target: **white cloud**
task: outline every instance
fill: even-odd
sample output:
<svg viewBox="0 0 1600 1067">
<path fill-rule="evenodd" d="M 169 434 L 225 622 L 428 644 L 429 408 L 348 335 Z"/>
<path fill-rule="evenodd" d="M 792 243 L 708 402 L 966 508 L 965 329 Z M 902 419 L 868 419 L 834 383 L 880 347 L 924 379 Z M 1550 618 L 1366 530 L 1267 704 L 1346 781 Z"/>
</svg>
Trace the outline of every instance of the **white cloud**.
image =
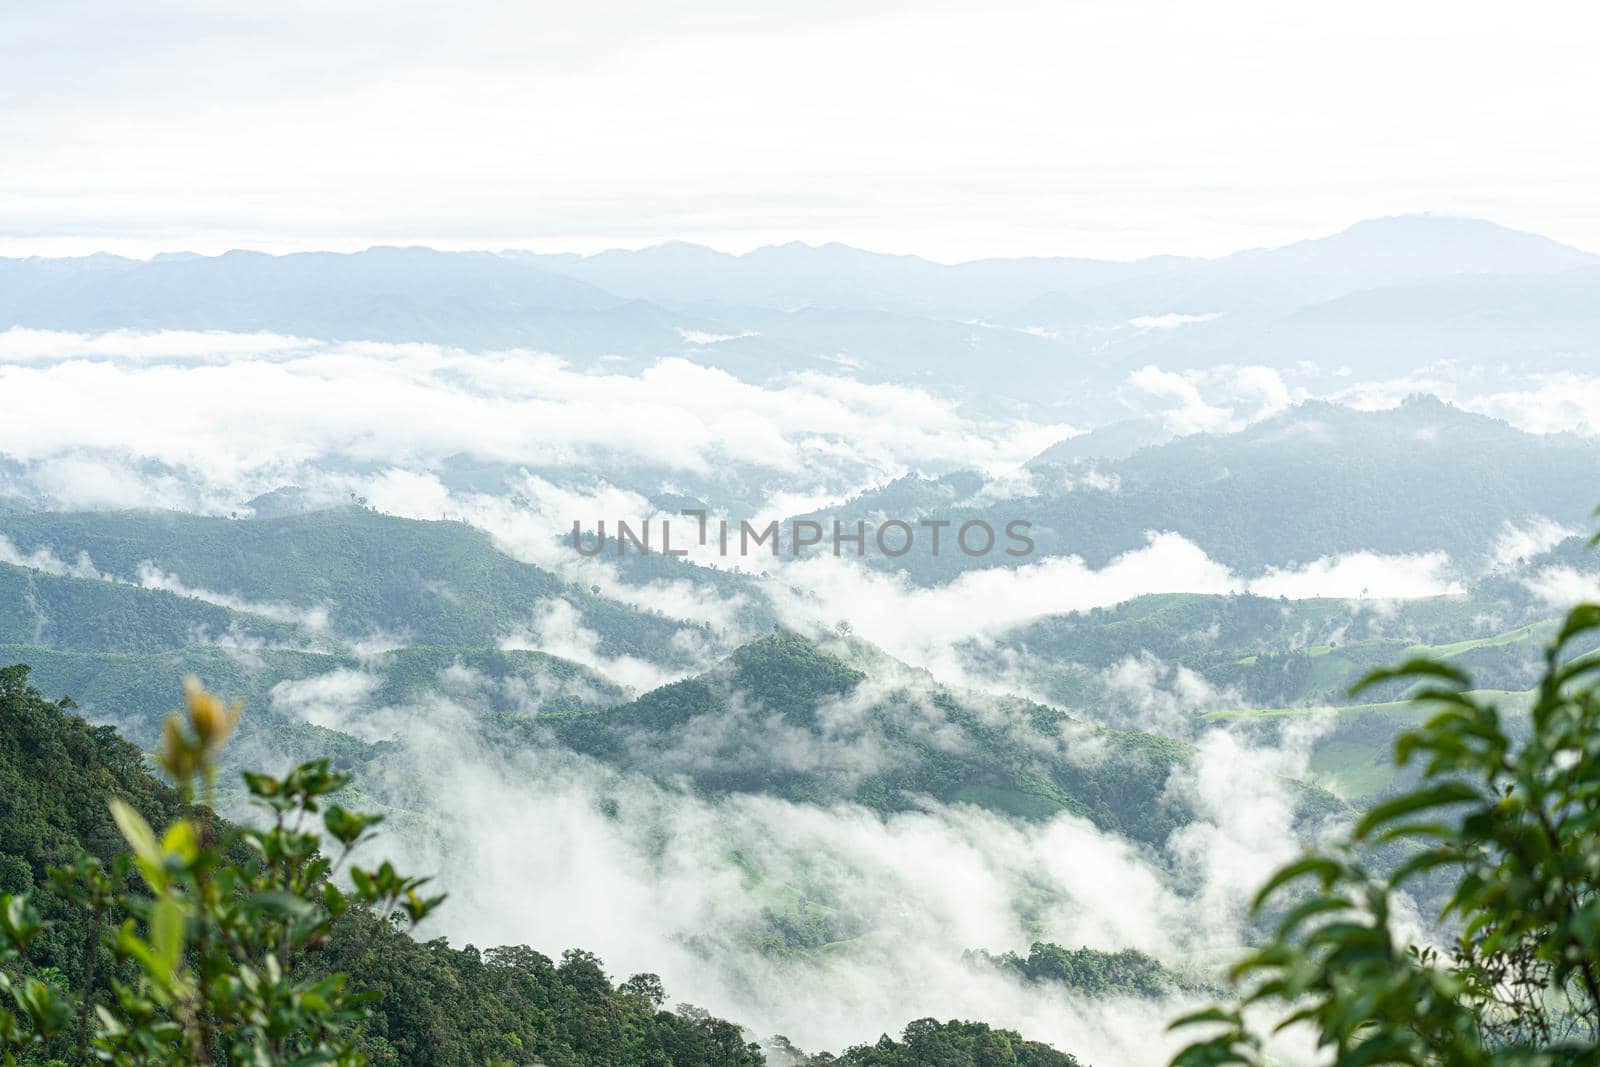
<svg viewBox="0 0 1600 1067">
<path fill-rule="evenodd" d="M 758 331 L 746 330 L 731 334 L 720 334 L 699 330 L 679 328 L 678 332 L 687 343 L 701 346 L 712 345 L 732 340 L 737 340 L 750 337 L 759 336 Z"/>
<path fill-rule="evenodd" d="M 618 977 L 645 969 L 661 974 L 671 994 L 770 1033 L 786 1033 L 806 1048 L 840 1050 L 923 1016 L 977 1018 L 1021 1031 L 1107 1067 L 1163 1062 L 1176 1048 L 1164 1025 L 1187 1001 L 1081 1000 L 1048 985 L 1028 986 L 961 962 L 966 949 L 1024 951 L 1035 938 L 1110 950 L 1135 946 L 1174 964 L 1213 960 L 1241 942 L 1238 898 L 1245 878 L 1294 848 L 1292 790 L 1276 777 L 1303 765 L 1304 751 L 1257 750 L 1231 738 L 1208 739 L 1170 786 L 1174 796 L 1198 808 L 1199 821 L 1159 851 L 1137 847 L 1067 813 L 1040 824 L 1023 824 L 967 806 L 939 805 L 883 817 L 852 804 L 802 805 L 753 794 L 706 800 L 550 752 L 486 750 L 442 707 L 430 706 L 400 735 L 404 749 L 372 788 L 414 798 L 420 781 L 438 818 L 411 834 L 409 820 L 395 820 L 384 846 L 420 870 L 472 871 L 471 879 L 444 880 L 452 902 L 438 918 L 453 940 L 479 944 L 526 943 L 551 955 L 576 944 L 597 952 Z M 776 957 L 753 947 L 766 909 L 797 898 L 815 903 L 837 929 L 826 951 Z"/>
<path fill-rule="evenodd" d="M 1482 365 L 1442 362 L 1397 378 L 1364 380 L 1334 393 L 1330 398 L 1363 410 L 1393 409 L 1414 393 L 1430 393 L 1465 410 L 1500 419 L 1524 431 L 1539 434 L 1568 432 L 1590 437 L 1600 436 L 1600 376 L 1575 372 L 1549 372 L 1521 373 L 1506 367 L 1494 367 L 1492 376 Z"/>
<path fill-rule="evenodd" d="M 1579 531 L 1544 516 L 1535 515 L 1520 524 L 1507 521 L 1503 526 L 1491 550 L 1490 571 L 1501 573 L 1512 571 L 1532 558 L 1553 548 L 1563 540 L 1577 535 Z"/>
<path fill-rule="evenodd" d="M 80 510 L 155 508 L 182 508 L 193 502 L 194 484 L 170 473 L 145 471 L 126 459 L 108 454 L 65 454 L 45 457 L 31 467 L 27 476 L 33 492 L 63 509 Z"/>
<path fill-rule="evenodd" d="M 567 599 L 550 598 L 533 605 L 533 616 L 529 626 L 506 636 L 498 645 L 502 649 L 539 651 L 587 666 L 636 694 L 664 685 L 687 673 L 667 671 L 653 663 L 630 656 L 609 656 L 601 651 L 602 639 L 598 633 L 584 624 L 580 613 Z"/>
<path fill-rule="evenodd" d="M 302 679 L 281 681 L 273 686 L 268 696 L 275 711 L 324 727 L 361 736 L 367 733 L 360 719 L 372 696 L 383 682 L 379 676 L 363 671 L 341 668 L 327 673 Z"/>
<path fill-rule="evenodd" d="M 1565 373 L 1534 377 L 1526 388 L 1493 393 L 1485 396 L 1464 399 L 1462 406 L 1502 419 L 1532 433 L 1573 432 L 1589 436 L 1600 436 L 1600 376 Z"/>
<path fill-rule="evenodd" d="M 828 556 L 776 564 L 774 570 L 783 585 L 772 593 L 784 612 L 824 627 L 844 618 L 866 639 L 913 663 L 927 664 L 954 641 L 1040 615 L 1114 604 L 1153 591 L 1223 593 L 1238 589 L 1238 579 L 1187 539 L 1172 533 L 1151 534 L 1147 546 L 1124 553 L 1097 571 L 1077 556 L 1051 557 L 1013 568 L 996 567 L 967 571 L 946 585 L 916 587 L 899 574 L 870 571 L 851 560 Z"/>
<path fill-rule="evenodd" d="M 170 363 L 226 363 L 239 358 L 283 357 L 315 347 L 315 341 L 267 332 L 245 333 L 187 330 L 145 331 L 126 329 L 89 333 L 11 327 L 0 332 L 0 362 L 48 364 L 70 359 L 101 358 L 114 361 Z"/>
<path fill-rule="evenodd" d="M 251 601 L 233 594 L 217 592 L 188 585 L 176 575 L 165 572 L 150 561 L 142 561 L 137 568 L 137 582 L 142 588 L 163 591 L 233 610 L 257 615 L 280 622 L 301 625 L 315 633 L 327 631 L 330 622 L 329 609 L 324 605 L 306 608 L 282 603 Z"/>
<path fill-rule="evenodd" d="M 1166 427 L 1170 432 L 1181 435 L 1203 432 L 1217 432 L 1228 428 L 1232 420 L 1231 409 L 1207 403 L 1193 380 L 1175 372 L 1163 371 L 1151 364 L 1129 374 L 1128 382 L 1132 387 L 1156 401 Z"/>
<path fill-rule="evenodd" d="M 1454 572 L 1448 555 L 1443 552 L 1389 555 L 1363 551 L 1323 557 L 1297 568 L 1269 567 L 1264 574 L 1248 583 L 1249 591 L 1260 596 L 1282 596 L 1294 599 L 1329 597 L 1360 599 L 1411 598 L 1463 593 L 1465 589 Z"/>
<path fill-rule="evenodd" d="M 1397 555 L 1357 552 L 1325 557 L 1299 567 L 1272 567 L 1256 576 L 1242 575 L 1211 559 L 1200 547 L 1175 532 L 1148 533 L 1146 546 L 1123 553 L 1096 570 L 1076 556 L 1052 556 L 1016 566 L 970 570 L 942 585 L 916 586 L 900 574 L 869 570 L 854 560 L 829 556 L 793 561 L 770 560 L 777 581 L 768 591 L 781 613 L 803 626 L 826 627 L 846 619 L 857 633 L 900 658 L 936 671 L 953 682 L 968 675 L 951 647 L 965 639 L 991 634 L 1035 617 L 1114 605 L 1151 593 L 1255 594 L 1299 599 L 1321 597 L 1400 599 L 1458 593 L 1463 589 L 1445 552 Z"/>
<path fill-rule="evenodd" d="M 1566 610 L 1581 603 L 1594 602 L 1600 598 L 1600 577 L 1593 573 L 1581 572 L 1571 566 L 1558 565 L 1542 568 L 1537 572 L 1522 579 L 1523 584 L 1532 593 L 1551 607 Z"/>
<path fill-rule="evenodd" d="M 1207 713 L 1245 706 L 1246 701 L 1232 690 L 1220 690 L 1201 675 L 1185 666 L 1165 664 L 1148 651 L 1141 650 L 1137 654 L 1129 655 L 1099 674 L 1110 698 L 1098 720 L 1108 725 L 1171 737 L 1187 738 L 1198 732 L 1201 716 Z"/>
<path fill-rule="evenodd" d="M 31 569 L 53 575 L 83 578 L 113 580 L 96 568 L 90 556 L 82 551 L 73 562 L 63 561 L 50 546 L 39 546 L 25 554 L 6 536 L 0 534 L 0 562 Z"/>
<path fill-rule="evenodd" d="M 1290 390 L 1277 370 L 1261 365 L 1238 366 L 1229 364 L 1204 370 L 1168 371 L 1150 364 L 1130 373 L 1126 383 L 1132 392 L 1123 396 L 1138 412 L 1160 415 L 1167 432 L 1177 435 L 1232 432 L 1252 422 L 1279 413 L 1307 396 L 1304 389 Z"/>
<path fill-rule="evenodd" d="M 1245 743 L 1236 735 L 1226 731 L 1210 731 L 1198 743 L 1198 754 L 1192 764 L 1177 771 L 1169 783 L 1169 792 L 1186 800 L 1199 815 L 1194 821 L 1175 831 L 1168 843 L 1180 872 L 1196 888 L 1198 900 L 1214 915 L 1240 924 L 1246 921 L 1249 902 L 1275 869 L 1296 857 L 1301 847 L 1294 832 L 1293 790 L 1287 778 L 1307 779 L 1310 742 L 1329 724 L 1308 719 L 1305 728 L 1294 731 L 1293 739 L 1282 747 L 1256 748 Z"/>
<path fill-rule="evenodd" d="M 913 463 L 936 469 L 962 465 L 998 471 L 1014 468 L 1068 428 L 1024 421 L 974 420 L 949 402 L 917 389 L 805 373 L 773 387 L 760 387 L 683 359 L 665 359 L 635 375 L 578 373 L 553 357 L 523 352 L 474 353 L 421 344 L 317 343 L 255 335 L 174 334 L 172 360 L 156 359 L 169 334 L 43 335 L 37 331 L 0 333 L 0 452 L 23 462 L 33 492 L 55 506 L 113 507 L 158 506 L 227 511 L 262 491 L 312 480 L 318 468 L 370 466 L 428 472 L 453 455 L 509 464 L 651 470 L 709 476 L 731 467 L 761 471 L 786 492 L 844 493 L 899 476 Z M 57 417 L 62 395 L 72 396 L 76 418 Z"/>
<path fill-rule="evenodd" d="M 1170 313 L 1159 315 L 1140 316 L 1127 320 L 1126 325 L 1136 330 L 1145 331 L 1153 330 L 1166 331 L 1176 329 L 1182 326 L 1210 321 L 1221 317 L 1222 313 L 1221 312 L 1193 314 Z"/>
</svg>

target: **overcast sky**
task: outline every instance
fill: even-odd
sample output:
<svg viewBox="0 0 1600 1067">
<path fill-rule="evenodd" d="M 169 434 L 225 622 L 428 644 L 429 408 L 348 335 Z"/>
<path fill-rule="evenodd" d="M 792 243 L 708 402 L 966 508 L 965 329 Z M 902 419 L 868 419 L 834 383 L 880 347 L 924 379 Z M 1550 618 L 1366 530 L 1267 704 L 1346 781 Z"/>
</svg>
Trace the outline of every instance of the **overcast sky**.
<svg viewBox="0 0 1600 1067">
<path fill-rule="evenodd" d="M 1501 3 L 1350 0 L 1309 5 L 1269 0 L 1114 0 L 1068 3 L 561 3 L 383 0 L 287 2 L 8 0 L 0 9 L 0 254 L 361 247 L 375 242 L 587 251 L 681 237 L 736 251 L 780 240 L 833 241 L 948 260 L 1015 253 L 1129 257 L 1162 251 L 1207 255 L 1331 232 L 1363 217 L 1417 211 L 1478 215 L 1600 250 L 1599 15 L 1590 1 Z"/>
</svg>

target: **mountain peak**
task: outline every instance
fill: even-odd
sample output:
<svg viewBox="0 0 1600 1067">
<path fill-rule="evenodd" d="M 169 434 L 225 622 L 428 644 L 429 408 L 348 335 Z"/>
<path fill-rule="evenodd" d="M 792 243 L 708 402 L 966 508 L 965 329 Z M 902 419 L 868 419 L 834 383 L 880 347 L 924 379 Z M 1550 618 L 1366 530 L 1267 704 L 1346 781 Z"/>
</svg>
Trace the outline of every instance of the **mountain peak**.
<svg viewBox="0 0 1600 1067">
<path fill-rule="evenodd" d="M 1428 274 L 1554 272 L 1600 262 L 1600 257 L 1540 235 L 1518 230 L 1481 218 L 1425 213 L 1380 217 L 1360 221 L 1329 237 L 1306 240 L 1263 253 L 1278 258 L 1316 257 L 1341 266 L 1345 256 L 1379 272 L 1423 269 Z"/>
<path fill-rule="evenodd" d="M 864 679 L 865 675 L 824 650 L 814 641 L 795 631 L 779 626 L 768 634 L 740 647 L 729 658 L 734 684 L 770 695 L 769 699 L 785 705 L 793 698 L 800 698 L 808 706 L 821 697 L 842 694 Z"/>
</svg>

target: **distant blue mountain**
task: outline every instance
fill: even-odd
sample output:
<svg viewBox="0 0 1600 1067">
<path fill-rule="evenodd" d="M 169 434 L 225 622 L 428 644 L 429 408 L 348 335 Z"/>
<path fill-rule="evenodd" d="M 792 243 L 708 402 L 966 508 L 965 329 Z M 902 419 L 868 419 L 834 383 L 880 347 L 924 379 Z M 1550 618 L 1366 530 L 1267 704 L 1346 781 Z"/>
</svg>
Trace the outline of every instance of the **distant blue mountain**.
<svg viewBox="0 0 1600 1067">
<path fill-rule="evenodd" d="M 0 325 L 73 330 L 180 328 L 275 332 L 335 340 L 423 341 L 470 347 L 520 347 L 557 353 L 581 366 L 627 371 L 676 354 L 755 382 L 807 370 L 916 385 L 1005 404 L 1019 403 L 1097 424 L 1119 416 L 1112 393 L 1133 369 L 1150 362 L 1172 370 L 1239 362 L 1403 373 L 1440 359 L 1515 361 L 1530 368 L 1562 367 L 1600 355 L 1600 258 L 1556 242 L 1479 220 L 1408 216 L 1366 221 L 1333 236 L 1207 260 L 1161 257 L 1125 263 L 1066 258 L 994 259 L 953 265 L 832 245 L 786 244 L 734 255 L 680 242 L 588 256 L 376 248 L 357 253 L 170 255 L 143 262 L 108 256 L 0 261 Z"/>
</svg>

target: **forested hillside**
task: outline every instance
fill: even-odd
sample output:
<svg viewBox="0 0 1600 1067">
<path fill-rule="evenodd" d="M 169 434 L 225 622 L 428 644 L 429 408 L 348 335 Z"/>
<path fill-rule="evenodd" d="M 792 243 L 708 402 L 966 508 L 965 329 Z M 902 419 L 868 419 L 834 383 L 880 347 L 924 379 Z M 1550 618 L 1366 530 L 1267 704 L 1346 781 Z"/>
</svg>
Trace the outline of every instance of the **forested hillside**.
<svg viewBox="0 0 1600 1067">
<path fill-rule="evenodd" d="M 814 516 L 825 522 L 866 520 L 870 530 L 879 516 L 937 515 L 955 524 L 982 519 L 998 531 L 1014 518 L 1027 518 L 1040 555 L 1079 555 L 1094 568 L 1144 544 L 1149 531 L 1175 531 L 1203 549 L 1210 558 L 1248 576 L 1344 552 L 1411 553 L 1442 551 L 1469 569 L 1487 562 L 1505 525 L 1541 515 L 1574 527 L 1591 512 L 1600 450 L 1591 440 L 1565 435 L 1536 435 L 1421 395 L 1393 409 L 1365 412 L 1321 401 L 1304 403 L 1236 432 L 1191 435 L 1113 459 L 1058 463 L 1045 456 L 1030 465 L 1031 478 L 1021 494 L 1006 481 L 990 489 L 976 473 L 904 479 Z M 1012 565 L 1015 561 L 992 555 L 974 558 L 952 550 L 935 557 L 921 553 L 876 562 L 931 584 L 976 566 Z"/>
<path fill-rule="evenodd" d="M 533 606 L 550 596 L 570 600 L 599 637 L 601 652 L 685 663 L 671 638 L 681 630 L 700 631 L 700 627 L 627 607 L 499 551 L 484 532 L 460 522 L 418 522 L 351 507 L 245 521 L 174 513 L 0 513 L 0 531 L 25 556 L 42 550 L 65 562 L 85 557 L 100 571 L 128 582 L 153 569 L 178 580 L 176 584 L 247 615 L 274 614 L 342 639 L 456 647 L 493 647 L 506 633 L 529 624 Z M 60 621 L 65 633 L 96 623 Z"/>
<path fill-rule="evenodd" d="M 524 946 L 481 950 L 413 939 L 398 928 L 357 910 L 316 951 L 349 973 L 352 985 L 379 993 L 372 1018 L 357 1028 L 357 1047 L 375 1064 L 472 1066 L 493 1062 L 537 1062 L 559 1067 L 604 1063 L 622 1065 L 754 1065 L 764 1063 L 920 1064 L 936 1049 L 951 1062 L 1065 1067 L 1077 1061 L 1039 1044 L 980 1024 L 919 1022 L 908 1027 L 903 1044 L 888 1039 L 848 1050 L 839 1059 L 783 1054 L 771 1061 L 741 1028 L 686 1004 L 668 1011 L 668 993 L 654 975 L 640 974 L 616 984 L 593 954 L 570 949 L 557 962 Z M 51 925 L 47 935 L 33 942 L 19 972 L 108 999 L 112 979 L 131 980 L 132 968 L 79 905 L 52 892 L 52 869 L 71 867 L 83 853 L 110 867 L 126 847 L 107 804 L 120 798 L 159 828 L 186 811 L 178 795 L 147 772 L 142 753 L 106 727 L 91 726 L 29 687 L 26 666 L 0 669 L 0 894 L 30 894 Z M 792 1053 L 794 1047 L 779 1037 L 768 1044 Z"/>
<path fill-rule="evenodd" d="M 626 769 L 684 776 L 709 792 L 758 792 L 815 802 L 852 798 L 881 811 L 901 810 L 924 795 L 1039 818 L 1061 810 L 1087 814 L 1100 825 L 1157 841 L 1183 818 L 1161 786 L 1203 715 L 1338 706 L 1366 670 L 1424 650 L 1469 667 L 1487 688 L 1518 691 L 1531 684 L 1556 611 L 1522 576 L 1592 567 L 1575 538 L 1527 561 L 1524 572 L 1479 578 L 1467 594 L 1392 601 L 1164 593 L 1079 612 L 1044 616 L 955 646 L 971 678 L 982 680 L 1004 662 L 1000 692 L 1027 692 L 1034 700 L 935 685 L 858 641 L 832 639 L 841 660 L 792 633 L 747 644 L 716 669 L 633 693 L 603 672 L 633 659 L 654 679 L 715 659 L 707 630 L 602 597 L 503 554 L 480 533 L 456 523 L 416 522 L 350 508 L 236 521 L 150 513 L 6 514 L 0 524 L 25 566 L 0 564 L 0 647 L 8 659 L 33 665 L 35 684 L 51 695 L 71 694 L 88 714 L 146 745 L 154 743 L 173 678 L 195 673 L 246 699 L 254 711 L 243 733 L 288 756 L 328 753 L 354 766 L 378 754 L 395 729 L 372 717 L 385 709 L 418 709 L 436 701 L 462 711 L 509 745 L 560 746 Z M 1179 664 L 1214 690 L 1181 720 L 1152 721 L 1128 687 L 1140 673 L 1169 674 Z M 1382 725 L 1352 734 L 1342 725 L 1326 742 L 1342 754 L 1312 765 L 1344 787 L 1351 760 L 1370 760 L 1361 792 L 1381 783 Z M 726 595 L 764 604 L 771 582 L 654 557 L 655 569 L 629 571 L 631 581 L 717 581 Z M 567 631 L 519 638 L 587 657 L 590 665 L 503 644 L 555 603 L 571 613 Z M 832 757 L 815 762 L 775 759 L 770 744 L 786 731 Z M 153 566 L 178 579 L 172 590 L 112 579 Z M 331 688 L 340 698 L 308 719 L 306 694 Z M 1119 759 L 1084 762 L 1071 754 L 1110 744 Z M 378 575 L 381 596 L 359 593 L 366 569 Z M 1392 686 L 1372 694 L 1380 702 L 1402 695 Z M 1133 728 L 1098 734 L 1086 723 Z M 571 626 L 593 643 L 573 645 Z M 274 551 L 293 563 L 270 566 Z"/>
<path fill-rule="evenodd" d="M 875 680 L 797 633 L 781 631 L 740 648 L 713 672 L 657 689 L 628 704 L 600 711 L 506 721 L 506 726 L 533 743 L 556 743 L 622 768 L 666 776 L 683 775 L 708 792 L 756 792 L 826 805 L 847 798 L 884 813 L 914 808 L 928 798 L 972 804 L 1036 820 L 1069 811 L 1138 840 L 1160 842 L 1189 816 L 1164 790 L 1173 768 L 1188 758 L 1186 745 L 1151 735 L 1094 728 L 1049 707 L 1022 700 L 963 694 L 918 678 L 883 671 Z"/>
<path fill-rule="evenodd" d="M 992 644 L 1025 658 L 1032 677 L 1050 698 L 1068 707 L 1103 707 L 1114 698 L 1115 668 L 1132 658 L 1151 657 L 1165 663 L 1179 663 L 1228 695 L 1222 698 L 1244 708 L 1346 704 L 1351 687 L 1371 670 L 1406 654 L 1427 650 L 1469 668 L 1487 688 L 1518 690 L 1530 687 L 1541 665 L 1541 646 L 1559 624 L 1554 608 L 1500 582 L 1485 582 L 1468 594 L 1376 603 L 1330 598 L 1293 600 L 1249 595 L 1162 594 L 1143 597 L 1108 608 L 1043 617 L 1004 632 Z M 1402 690 L 1392 685 L 1377 692 L 1397 694 Z"/>
</svg>

